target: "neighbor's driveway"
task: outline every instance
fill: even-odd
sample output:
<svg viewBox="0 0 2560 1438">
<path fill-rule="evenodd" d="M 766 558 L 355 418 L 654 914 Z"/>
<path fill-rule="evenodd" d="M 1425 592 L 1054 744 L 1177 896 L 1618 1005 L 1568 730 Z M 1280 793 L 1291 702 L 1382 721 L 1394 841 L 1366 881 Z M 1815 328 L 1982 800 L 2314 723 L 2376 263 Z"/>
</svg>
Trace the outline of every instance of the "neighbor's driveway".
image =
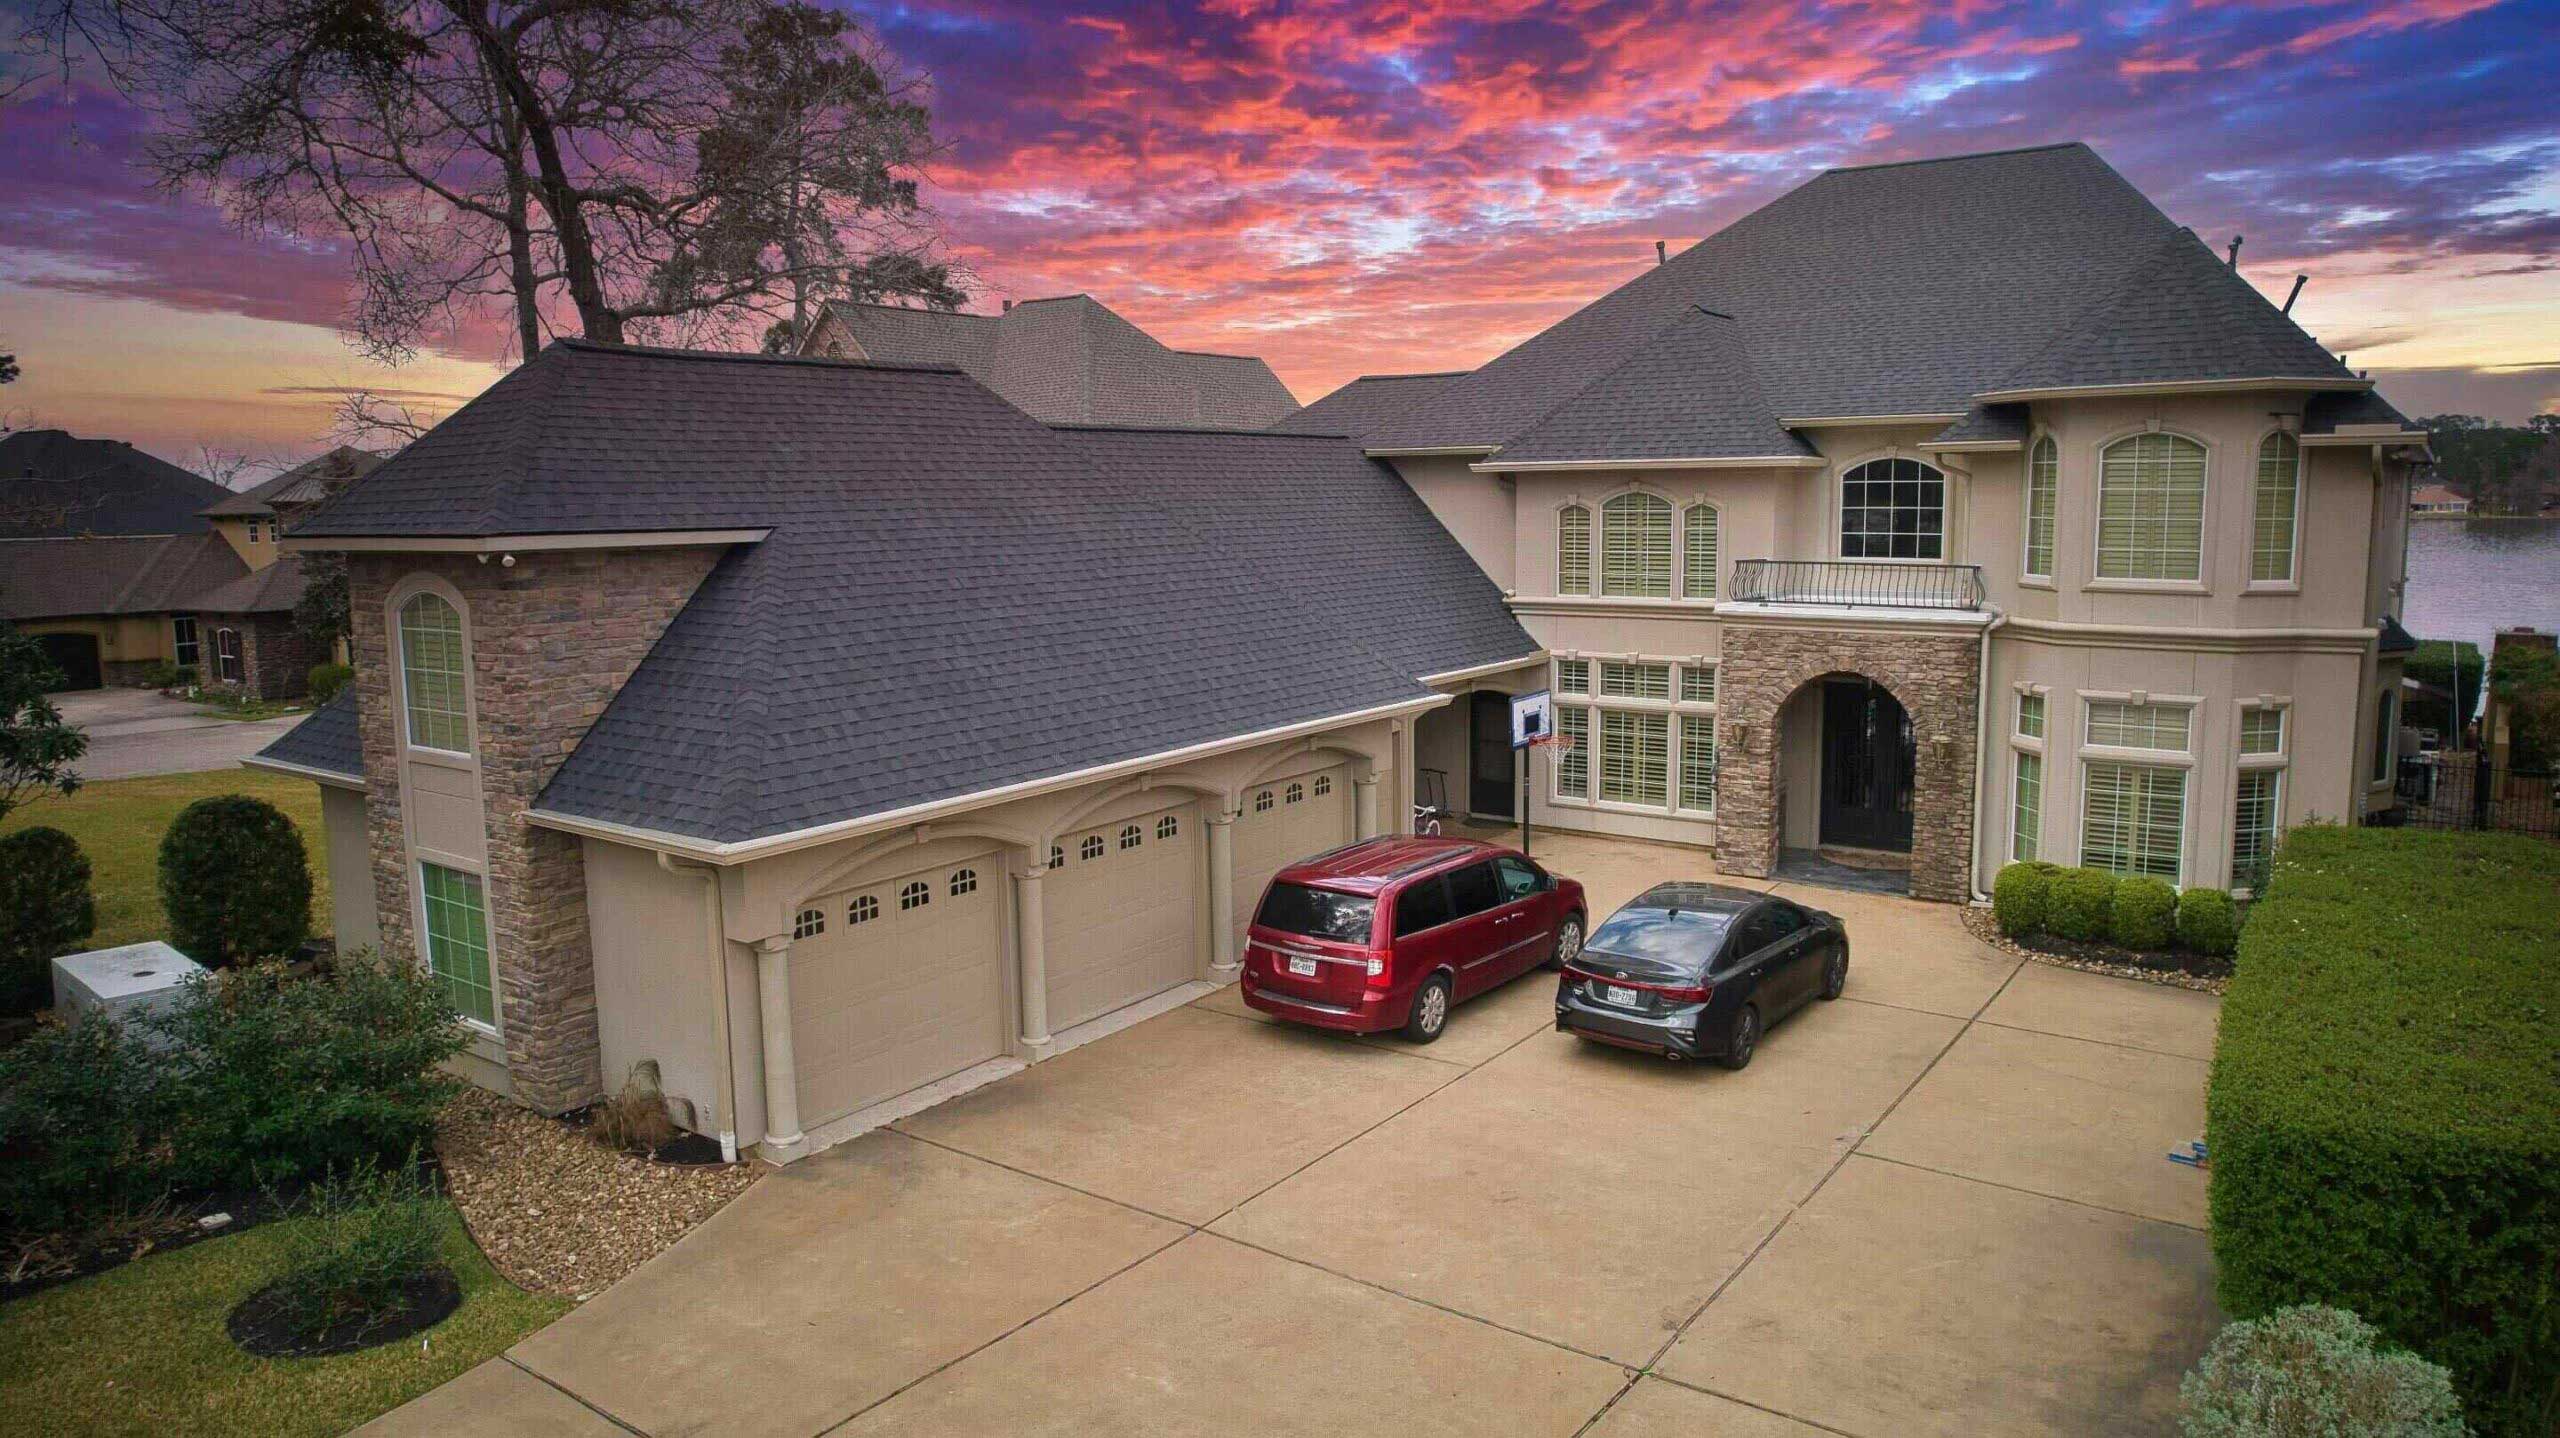
<svg viewBox="0 0 2560 1438">
<path fill-rule="evenodd" d="M 66 720 L 89 734 L 89 752 L 74 766 L 83 780 L 94 782 L 143 776 L 226 769 L 260 750 L 301 721 L 301 714 L 243 723 L 206 714 L 194 706 L 147 689 L 109 688 L 51 695 Z"/>
<path fill-rule="evenodd" d="M 1460 1010 L 1437 1046 L 1331 1037 L 1266 1023 L 1225 990 L 772 1175 L 667 1253 L 548 1330 L 365 1431 L 380 1434 L 1445 1433 L 1815 1435 L 2158 1433 L 2171 1421 L 2178 1380 L 2216 1326 L 2202 1176 L 2162 1156 L 2198 1133 L 2217 1004 L 2208 997 L 2031 965 L 1986 950 L 1942 907 L 1826 891 L 1799 892 L 1849 920 L 1854 955 L 1847 999 L 1799 1011 L 1740 1075 L 1588 1046 L 1550 1031 L 1552 981 L 1535 975 Z M 1695 852 L 1567 836 L 1541 840 L 1540 855 L 1588 883 L 1601 913 L 1654 879 L 1706 871 Z"/>
</svg>

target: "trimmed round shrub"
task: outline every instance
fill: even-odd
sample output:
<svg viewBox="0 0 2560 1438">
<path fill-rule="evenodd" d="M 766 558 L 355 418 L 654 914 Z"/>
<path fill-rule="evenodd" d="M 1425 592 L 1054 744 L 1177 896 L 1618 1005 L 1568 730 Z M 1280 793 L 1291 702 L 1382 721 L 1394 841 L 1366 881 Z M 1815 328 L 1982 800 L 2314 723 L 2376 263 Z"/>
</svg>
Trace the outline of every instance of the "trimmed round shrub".
<svg viewBox="0 0 2560 1438">
<path fill-rule="evenodd" d="M 2113 897 L 2119 880 L 2110 872 L 2087 868 L 2062 870 L 2052 881 L 2048 902 L 2047 929 L 2056 936 L 2082 942 L 2098 942 L 2107 936 Z"/>
<path fill-rule="evenodd" d="M 353 678 L 354 671 L 350 666 L 333 662 L 325 662 L 312 666 L 307 675 L 308 697 L 316 704 L 324 704 L 335 698 Z"/>
<path fill-rule="evenodd" d="M 2183 1438 L 2323 1438 L 2351 1433 L 2399 1438 L 2462 1438 L 2467 1432 L 2447 1370 L 2411 1353 L 2377 1347 L 2378 1330 L 2352 1313 L 2332 1307 L 2305 1304 L 2225 1326 L 2181 1385 Z"/>
<path fill-rule="evenodd" d="M 1994 917 L 2002 933 L 2013 938 L 2023 938 L 2042 932 L 2047 926 L 2052 886 L 2060 868 L 2038 860 L 2008 864 L 1996 875 L 1992 893 Z"/>
<path fill-rule="evenodd" d="M 228 967 L 244 961 L 291 954 L 309 934 L 312 885 L 303 840 L 290 820 L 270 803 L 242 794 L 198 799 L 179 814 L 164 837 L 159 851 L 159 884 L 174 946 L 207 967 Z"/>
<path fill-rule="evenodd" d="M 0 1016 L 20 1016 L 50 1005 L 50 959 L 78 949 L 95 929 L 95 909 L 89 860 L 68 833 L 37 825 L 0 837 Z"/>
<path fill-rule="evenodd" d="M 2174 935 L 2178 896 L 2174 887 L 2156 878 L 2137 876 L 2123 879 L 2117 884 L 2109 909 L 2108 935 L 2112 942 L 2128 949 L 2159 950 L 2169 947 Z"/>
<path fill-rule="evenodd" d="M 2176 916 L 2176 933 L 2180 946 L 2194 953 L 2210 956 L 2229 956 L 2235 951 L 2239 927 L 2236 907 L 2227 891 L 2207 888 L 2190 888 L 2179 895 Z"/>
</svg>

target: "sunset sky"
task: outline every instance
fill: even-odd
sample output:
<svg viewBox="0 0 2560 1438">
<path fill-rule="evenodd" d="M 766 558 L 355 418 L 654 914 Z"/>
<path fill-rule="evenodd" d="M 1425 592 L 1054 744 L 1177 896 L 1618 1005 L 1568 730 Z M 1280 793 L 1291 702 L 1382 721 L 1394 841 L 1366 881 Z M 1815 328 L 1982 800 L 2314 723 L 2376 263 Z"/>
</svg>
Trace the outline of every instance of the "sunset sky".
<svg viewBox="0 0 2560 1438">
<path fill-rule="evenodd" d="M 2216 248 L 2244 233 L 2243 273 L 2279 300 L 2297 271 L 2312 277 L 2295 314 L 2412 414 L 2459 408 L 2511 420 L 2560 407 L 2560 3 L 2474 0 L 2132 0 L 2089 8 L 1997 3 L 1684 6 L 1624 0 L 1375 6 L 1222 0 L 1208 5 L 850 4 L 897 58 L 930 80 L 940 141 L 929 196 L 981 306 L 1083 289 L 1177 346 L 1263 354 L 1306 401 L 1359 373 L 1474 366 L 1638 271 L 1661 238 L 1679 249 L 1825 167 L 2083 139 Z M 184 464 L 205 444 L 283 462 L 315 448 L 336 391 L 363 384 L 448 409 L 500 373 L 482 342 L 460 339 L 393 371 L 366 364 L 337 339 L 348 271 L 329 237 L 240 233 L 207 198 L 159 196 L 128 165 L 148 119 L 112 95 L 48 87 L 0 110 L 0 344 L 26 371 L 0 398 L 10 419 L 130 439 Z"/>
</svg>

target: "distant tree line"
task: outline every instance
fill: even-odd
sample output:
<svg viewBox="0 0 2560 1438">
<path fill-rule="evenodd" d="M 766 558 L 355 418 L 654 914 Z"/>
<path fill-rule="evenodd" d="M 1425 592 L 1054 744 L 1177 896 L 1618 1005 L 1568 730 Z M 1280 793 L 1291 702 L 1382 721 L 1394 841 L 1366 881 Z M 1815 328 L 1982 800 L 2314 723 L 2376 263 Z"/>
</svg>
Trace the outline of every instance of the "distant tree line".
<svg viewBox="0 0 2560 1438">
<path fill-rule="evenodd" d="M 2442 483 L 2472 501 L 2475 513 L 2530 515 L 2540 513 L 2545 503 L 2560 497 L 2560 414 L 2536 414 L 2521 427 L 2494 423 L 2478 415 L 2440 414 L 2417 421 L 2429 433 L 2436 476 Z"/>
</svg>

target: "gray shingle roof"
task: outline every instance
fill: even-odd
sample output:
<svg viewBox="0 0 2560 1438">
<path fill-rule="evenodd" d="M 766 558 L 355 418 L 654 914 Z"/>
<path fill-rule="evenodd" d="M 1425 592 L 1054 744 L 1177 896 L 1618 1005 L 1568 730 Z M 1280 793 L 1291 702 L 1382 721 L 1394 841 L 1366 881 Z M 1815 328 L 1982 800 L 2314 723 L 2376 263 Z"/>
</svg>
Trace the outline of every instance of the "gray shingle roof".
<svg viewBox="0 0 2560 1438">
<path fill-rule="evenodd" d="M 236 492 L 202 510 L 209 517 L 265 517 L 304 504 L 317 502 L 378 465 L 385 456 L 347 446 L 338 446 L 247 490 Z"/>
<path fill-rule="evenodd" d="M 253 573 L 221 535 L 202 532 L 170 536 L 121 536 L 0 541 L 0 614 L 16 619 L 104 615 L 142 615 L 195 611 L 237 613 L 291 610 L 302 588 L 300 562 L 292 559 Z"/>
<path fill-rule="evenodd" d="M 1522 434 L 1697 307 L 1735 315 L 1768 403 L 1781 419 L 1961 413 L 2164 251 L 2178 227 L 2085 145 L 2075 144 L 1825 172 L 1598 299 L 1432 395 L 1430 404 L 1352 408 L 1358 438 L 1378 449 L 1500 444 Z M 2281 348 L 2276 330 L 2300 333 L 2217 294 L 2208 323 L 2241 322 L 2240 345 Z"/>
<path fill-rule="evenodd" d="M 1815 457 L 1818 451 L 1779 423 L 1754 370 L 1741 326 L 1730 316 L 1694 306 L 1617 365 L 1501 447 L 1490 462 L 1528 464 L 1610 459 L 1754 459 Z"/>
<path fill-rule="evenodd" d="M 2028 407 L 2023 403 L 1975 404 L 1961 417 L 1930 437 L 1929 445 L 1962 445 L 2022 444 L 2029 430 Z"/>
<path fill-rule="evenodd" d="M 1260 358 L 1173 350 L 1089 296 L 1081 294 L 1025 301 L 996 316 L 839 302 L 829 312 L 869 358 L 886 362 L 952 365 L 964 370 L 1034 417 L 1051 423 L 1103 423 L 1259 429 L 1297 410 L 1296 400 Z"/>
<path fill-rule="evenodd" d="M 120 441 L 80 438 L 60 430 L 22 430 L 0 438 L 0 538 L 51 538 L 87 535 L 164 535 L 202 532 L 209 527 L 199 511 L 230 494 L 225 488 Z"/>
<path fill-rule="evenodd" d="M 1435 395 L 1468 377 L 1469 371 L 1445 371 L 1428 373 L 1365 375 L 1352 380 L 1274 425 L 1276 429 L 1297 433 L 1360 436 L 1378 432 L 1431 403 Z"/>
<path fill-rule="evenodd" d="M 2408 431 L 2418 427 L 2379 394 L 2372 391 L 2339 391 L 2315 394 L 2307 401 L 2303 427 L 2305 435 L 2332 434 L 2345 427 L 2389 425 Z"/>
<path fill-rule="evenodd" d="M 361 743 L 356 689 L 351 684 L 333 699 L 313 712 L 309 717 L 259 751 L 259 757 L 358 779 L 362 778 Z"/>
<path fill-rule="evenodd" d="M 2182 382 L 2278 378 L 2352 384 L 2356 378 L 2190 231 L 2181 229 L 2159 241 L 2150 254 L 2107 294 L 2086 305 L 2034 355 L 1983 388 L 1991 393 L 2016 393 Z"/>
<path fill-rule="evenodd" d="M 958 372 L 852 363 L 632 350 L 558 343 L 328 505 L 314 520 L 345 534 L 432 532 L 437 513 L 466 534 L 530 521 L 550 529 L 769 528 L 723 558 L 545 789 L 542 808 L 726 843 L 760 837 L 1427 696 L 1416 677 L 1534 652 L 1495 591 L 1399 480 L 1340 440 L 1195 432 L 1141 435 L 1048 429 Z"/>
</svg>

